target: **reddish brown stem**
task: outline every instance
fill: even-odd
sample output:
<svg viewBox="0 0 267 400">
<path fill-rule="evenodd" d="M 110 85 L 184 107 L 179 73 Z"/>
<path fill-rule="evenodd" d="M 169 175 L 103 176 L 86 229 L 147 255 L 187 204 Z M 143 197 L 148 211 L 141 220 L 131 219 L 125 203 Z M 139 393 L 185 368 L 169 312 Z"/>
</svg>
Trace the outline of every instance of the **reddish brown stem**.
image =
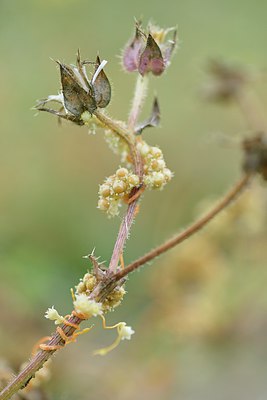
<svg viewBox="0 0 267 400">
<path fill-rule="evenodd" d="M 150 261 L 174 247 L 190 237 L 201 229 L 209 222 L 218 214 L 228 206 L 242 191 L 246 187 L 250 180 L 250 175 L 246 174 L 224 197 L 221 201 L 205 215 L 191 225 L 183 231 L 174 237 L 146 254 L 127 266 L 126 268 L 118 272 L 117 272 L 115 276 L 118 281 L 141 266 Z"/>
</svg>

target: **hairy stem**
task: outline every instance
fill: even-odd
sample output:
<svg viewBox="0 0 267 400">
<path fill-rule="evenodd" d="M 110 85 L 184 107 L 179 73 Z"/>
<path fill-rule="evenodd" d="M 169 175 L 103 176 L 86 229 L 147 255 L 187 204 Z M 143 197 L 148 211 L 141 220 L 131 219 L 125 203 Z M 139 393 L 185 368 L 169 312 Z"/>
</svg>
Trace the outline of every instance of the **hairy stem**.
<svg viewBox="0 0 267 400">
<path fill-rule="evenodd" d="M 131 110 L 129 115 L 128 128 L 130 133 L 134 138 L 134 143 L 130 147 L 131 153 L 133 156 L 135 173 L 139 176 L 141 183 L 143 176 L 143 164 L 142 159 L 139 153 L 136 148 L 137 138 L 133 135 L 134 127 L 136 123 L 140 113 L 146 95 L 148 83 L 148 78 L 142 76 L 138 74 Z M 120 256 L 123 254 L 123 250 L 127 239 L 129 235 L 130 229 L 133 223 L 137 208 L 139 198 L 137 198 L 128 206 L 126 214 L 122 221 L 114 247 L 109 266 L 109 271 L 115 273 L 117 268 Z M 131 195 L 133 195 L 138 191 L 135 187 Z"/>
<path fill-rule="evenodd" d="M 150 261 L 174 247 L 190 237 L 204 227 L 208 223 L 218 214 L 228 206 L 232 201 L 236 199 L 239 194 L 243 191 L 250 181 L 251 175 L 247 174 L 241 178 L 241 180 L 237 182 L 233 188 L 220 200 L 218 204 L 213 207 L 210 211 L 187 228 L 183 231 L 177 235 L 156 248 L 152 250 L 129 265 L 124 269 L 116 273 L 116 278 L 118 281 L 141 266 Z"/>
<path fill-rule="evenodd" d="M 129 115 L 128 124 L 130 131 L 133 131 L 136 124 L 143 105 L 146 96 L 148 84 L 148 77 L 146 76 L 143 77 L 139 74 L 138 74 L 136 82 L 135 92 L 134 95 L 131 108 Z"/>
</svg>

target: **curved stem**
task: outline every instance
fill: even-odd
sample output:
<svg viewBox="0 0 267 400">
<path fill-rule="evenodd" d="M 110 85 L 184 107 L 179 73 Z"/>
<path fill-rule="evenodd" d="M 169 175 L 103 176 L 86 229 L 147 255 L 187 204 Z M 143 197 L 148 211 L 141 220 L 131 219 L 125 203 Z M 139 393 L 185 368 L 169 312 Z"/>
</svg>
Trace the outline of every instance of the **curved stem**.
<svg viewBox="0 0 267 400">
<path fill-rule="evenodd" d="M 129 134 L 128 130 L 119 122 L 115 121 L 104 113 L 104 112 L 99 109 L 94 110 L 94 114 L 101 123 L 107 128 L 111 130 L 121 137 L 124 140 L 129 144 L 127 145 L 132 145 L 133 143 L 133 138 L 131 134 Z"/>
<path fill-rule="evenodd" d="M 118 272 L 117 272 L 115 276 L 118 281 L 141 266 L 150 261 L 174 247 L 190 237 L 201 229 L 209 222 L 218 214 L 228 206 L 244 189 L 248 184 L 252 175 L 246 174 L 241 180 L 237 182 L 235 186 L 224 196 L 222 200 L 216 205 L 206 214 L 180 233 L 138 259 L 129 265 L 124 269 Z"/>
</svg>

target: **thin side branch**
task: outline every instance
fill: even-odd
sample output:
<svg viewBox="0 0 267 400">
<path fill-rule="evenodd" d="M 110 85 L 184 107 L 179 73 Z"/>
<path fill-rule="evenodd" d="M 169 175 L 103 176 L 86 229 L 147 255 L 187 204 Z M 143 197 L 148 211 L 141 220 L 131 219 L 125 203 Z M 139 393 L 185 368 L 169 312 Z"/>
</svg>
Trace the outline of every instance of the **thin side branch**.
<svg viewBox="0 0 267 400">
<path fill-rule="evenodd" d="M 224 196 L 222 200 L 216 205 L 206 214 L 183 231 L 177 235 L 156 248 L 152 250 L 129 265 L 124 269 L 116 273 L 115 278 L 119 280 L 126 276 L 133 271 L 179 244 L 190 237 L 204 227 L 208 223 L 217 215 L 227 207 L 232 201 L 236 199 L 239 194 L 243 191 L 250 181 L 251 175 L 247 174 L 241 178 L 241 180 L 237 182 L 233 188 Z"/>
</svg>

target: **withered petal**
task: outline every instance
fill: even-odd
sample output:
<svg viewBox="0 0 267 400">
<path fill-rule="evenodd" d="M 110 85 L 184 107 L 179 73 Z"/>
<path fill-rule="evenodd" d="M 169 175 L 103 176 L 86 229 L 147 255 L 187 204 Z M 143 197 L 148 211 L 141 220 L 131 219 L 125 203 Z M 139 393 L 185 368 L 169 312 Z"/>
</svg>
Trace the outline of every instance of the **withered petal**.
<svg viewBox="0 0 267 400">
<path fill-rule="evenodd" d="M 111 86 L 109 81 L 103 69 L 102 69 L 94 80 L 92 80 L 91 84 L 93 88 L 94 96 L 97 107 L 104 108 L 109 104 L 111 97 Z M 101 63 L 99 56 L 97 56 L 95 70 L 95 74 L 97 70 Z"/>
<path fill-rule="evenodd" d="M 143 35 L 140 29 L 138 24 L 137 23 L 136 28 L 135 35 L 132 41 L 126 45 L 126 46 L 123 52 L 123 56 L 122 59 L 123 65 L 126 70 L 126 71 L 130 72 L 138 70 L 139 61 L 140 55 L 144 45 L 144 42 Z"/>
<path fill-rule="evenodd" d="M 135 134 L 138 135 L 140 135 L 145 128 L 152 127 L 156 127 L 159 125 L 160 121 L 160 110 L 158 101 L 157 97 L 155 97 L 152 108 L 151 114 L 149 118 L 143 122 L 138 125 L 135 130 Z"/>
<path fill-rule="evenodd" d="M 151 34 L 149 34 L 147 40 L 146 46 L 140 57 L 138 71 L 139 69 L 139 72 L 143 77 L 146 73 L 151 72 L 155 75 L 157 76 L 162 74 L 165 68 L 163 57 L 160 49 L 158 45 L 154 39 Z"/>
</svg>

